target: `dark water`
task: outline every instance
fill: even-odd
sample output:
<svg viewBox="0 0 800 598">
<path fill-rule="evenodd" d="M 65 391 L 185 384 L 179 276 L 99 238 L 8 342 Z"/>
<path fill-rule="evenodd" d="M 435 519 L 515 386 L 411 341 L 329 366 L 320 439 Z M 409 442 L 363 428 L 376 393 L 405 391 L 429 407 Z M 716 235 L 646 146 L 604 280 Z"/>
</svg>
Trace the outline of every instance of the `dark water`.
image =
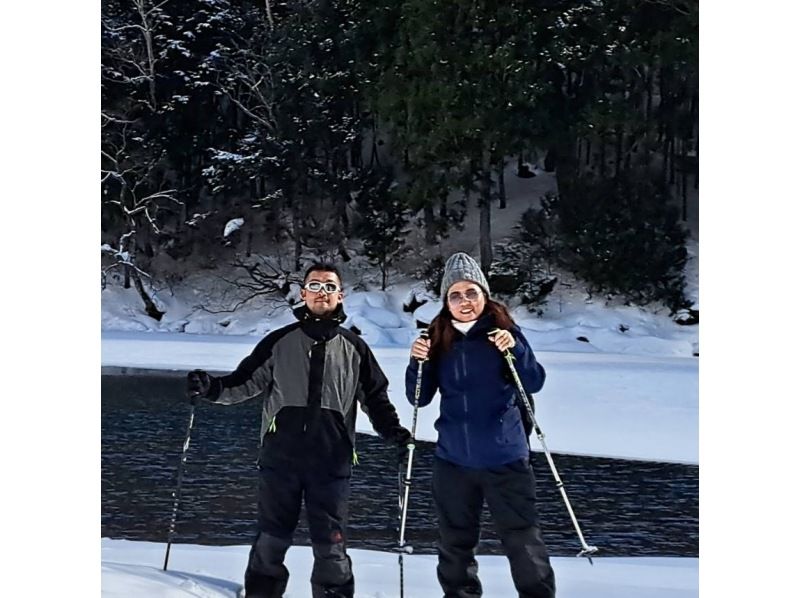
<svg viewBox="0 0 800 598">
<path fill-rule="evenodd" d="M 190 409 L 182 398 L 184 378 L 167 375 L 103 375 L 102 380 L 102 537 L 165 542 L 173 504 L 172 496 Z M 698 466 L 571 456 L 555 454 L 554 459 L 588 543 L 598 546 L 604 556 L 698 556 Z M 183 494 L 174 541 L 214 545 L 249 544 L 254 536 L 257 473 L 256 466 L 260 421 L 260 403 L 254 401 L 227 407 L 203 403 L 197 407 L 183 483 Z M 360 464 L 353 471 L 348 544 L 353 548 L 393 549 L 397 543 L 397 469 L 394 450 L 375 437 L 358 434 L 357 443 Z M 435 553 L 436 523 L 430 489 L 434 444 L 421 442 L 416 452 L 406 537 L 417 553 Z M 544 539 L 553 555 L 574 555 L 581 547 L 543 454 L 538 454 L 534 467 Z M 502 554 L 501 547 L 486 511 L 479 553 Z M 308 533 L 303 514 L 295 538 L 296 544 L 308 544 Z"/>
</svg>

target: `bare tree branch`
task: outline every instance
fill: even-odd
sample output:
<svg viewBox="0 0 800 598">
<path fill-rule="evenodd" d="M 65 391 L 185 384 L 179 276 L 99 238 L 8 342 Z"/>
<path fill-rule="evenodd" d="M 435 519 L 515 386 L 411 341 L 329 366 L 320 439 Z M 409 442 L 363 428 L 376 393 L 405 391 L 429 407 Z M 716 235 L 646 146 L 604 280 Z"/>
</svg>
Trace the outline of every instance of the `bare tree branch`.
<svg viewBox="0 0 800 598">
<path fill-rule="evenodd" d="M 645 0 L 645 2 L 652 4 L 656 4 L 662 6 L 673 9 L 680 14 L 687 16 L 691 14 L 691 9 L 688 3 L 678 2 L 671 0 Z"/>
<path fill-rule="evenodd" d="M 235 259 L 230 265 L 238 271 L 244 273 L 242 277 L 231 279 L 221 276 L 216 277 L 227 284 L 232 291 L 246 291 L 246 296 L 240 299 L 230 308 L 213 309 L 198 306 L 204 311 L 211 313 L 232 313 L 247 303 L 259 297 L 267 297 L 277 305 L 292 305 L 285 296 L 291 282 L 300 282 L 299 277 L 283 269 L 275 260 L 262 256 L 257 256 L 257 261 L 246 261 L 237 255 Z"/>
<path fill-rule="evenodd" d="M 101 118 L 105 119 L 106 122 L 102 124 L 104 125 L 110 123 L 130 124 L 134 124 L 137 122 L 134 120 L 128 120 L 113 116 L 101 111 Z"/>
<path fill-rule="evenodd" d="M 237 302 L 233 307 L 226 309 L 211 309 L 205 306 L 198 305 L 194 306 L 197 309 L 212 314 L 233 313 L 246 304 L 255 299 L 270 294 L 266 291 L 255 293 Z M 287 306 L 291 307 L 292 305 L 287 299 L 270 298 L 270 302 L 274 305 L 266 315 L 270 318 L 279 308 Z"/>
<path fill-rule="evenodd" d="M 249 116 L 269 130 L 274 132 L 275 128 L 273 124 L 263 118 L 264 117 L 259 116 L 252 111 L 234 96 L 230 91 L 225 88 L 221 88 L 228 98 L 244 112 Z"/>
</svg>

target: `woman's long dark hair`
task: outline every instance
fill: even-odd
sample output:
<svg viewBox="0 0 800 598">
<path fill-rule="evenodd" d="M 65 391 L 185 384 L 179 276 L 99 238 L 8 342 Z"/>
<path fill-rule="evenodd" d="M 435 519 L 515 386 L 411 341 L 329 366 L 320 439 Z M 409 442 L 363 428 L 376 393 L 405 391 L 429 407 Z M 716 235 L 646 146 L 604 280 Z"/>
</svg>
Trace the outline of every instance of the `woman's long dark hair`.
<svg viewBox="0 0 800 598">
<path fill-rule="evenodd" d="M 451 349 L 457 332 L 452 323 L 452 316 L 446 301 L 441 310 L 431 323 L 428 330 L 431 342 L 430 359 L 435 360 Z M 491 314 L 494 318 L 496 326 L 504 330 L 509 330 L 515 323 L 508 310 L 504 305 L 491 299 L 487 298 L 485 307 L 481 315 Z"/>
</svg>

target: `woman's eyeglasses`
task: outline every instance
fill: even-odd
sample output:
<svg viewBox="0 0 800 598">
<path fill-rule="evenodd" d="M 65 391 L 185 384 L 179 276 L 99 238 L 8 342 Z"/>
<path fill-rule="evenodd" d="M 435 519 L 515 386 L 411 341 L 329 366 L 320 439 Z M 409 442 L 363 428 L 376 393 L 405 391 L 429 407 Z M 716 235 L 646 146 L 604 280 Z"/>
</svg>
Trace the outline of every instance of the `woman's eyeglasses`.
<svg viewBox="0 0 800 598">
<path fill-rule="evenodd" d="M 480 292 L 474 289 L 468 289 L 463 295 L 459 292 L 453 292 L 448 295 L 448 299 L 449 303 L 456 305 L 460 304 L 465 300 L 472 302 L 476 302 L 481 295 Z"/>
<path fill-rule="evenodd" d="M 324 283 L 316 281 L 312 281 L 305 284 L 303 288 L 311 292 L 317 293 L 323 291 L 327 294 L 335 293 L 341 290 L 338 284 L 331 282 L 326 282 Z"/>
</svg>

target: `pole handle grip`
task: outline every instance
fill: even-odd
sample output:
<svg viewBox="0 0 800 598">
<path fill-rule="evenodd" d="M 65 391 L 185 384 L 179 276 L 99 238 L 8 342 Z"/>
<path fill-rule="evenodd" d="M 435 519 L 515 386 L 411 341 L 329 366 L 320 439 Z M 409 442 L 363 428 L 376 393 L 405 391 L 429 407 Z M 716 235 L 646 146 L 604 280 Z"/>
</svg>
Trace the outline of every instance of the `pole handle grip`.
<svg viewBox="0 0 800 598">
<path fill-rule="evenodd" d="M 420 339 L 429 340 L 430 338 L 429 330 L 428 329 L 424 329 L 420 334 Z M 421 364 L 428 360 L 426 359 L 428 358 L 424 359 L 414 358 L 419 362 L 417 363 Z"/>
</svg>

